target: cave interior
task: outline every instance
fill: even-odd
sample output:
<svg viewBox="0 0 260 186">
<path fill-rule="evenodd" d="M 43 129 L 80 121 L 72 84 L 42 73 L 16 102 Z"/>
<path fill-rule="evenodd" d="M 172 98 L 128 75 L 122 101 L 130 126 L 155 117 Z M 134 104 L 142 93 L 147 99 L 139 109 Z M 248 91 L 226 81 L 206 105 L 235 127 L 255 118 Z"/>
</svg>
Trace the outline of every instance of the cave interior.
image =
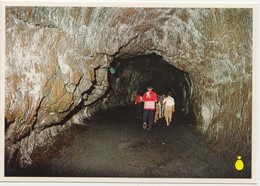
<svg viewBox="0 0 260 186">
<path fill-rule="evenodd" d="M 157 93 L 160 96 L 170 91 L 175 102 L 175 107 L 176 109 L 174 114 L 175 120 L 181 121 L 188 120 L 195 126 L 195 120 L 192 105 L 192 86 L 190 78 L 188 73 L 175 67 L 164 60 L 162 56 L 152 53 L 152 54 L 127 57 L 119 57 L 115 58 L 110 65 L 114 70 L 108 72 L 109 87 L 108 94 L 114 98 L 108 99 L 111 105 L 109 110 L 112 109 L 124 109 L 128 110 L 130 106 L 133 107 L 135 94 L 139 94 L 143 95 L 147 90 L 147 86 L 149 85 L 153 87 L 153 91 Z M 119 105 L 114 102 L 118 102 L 118 99 L 121 100 L 127 99 Z"/>
</svg>

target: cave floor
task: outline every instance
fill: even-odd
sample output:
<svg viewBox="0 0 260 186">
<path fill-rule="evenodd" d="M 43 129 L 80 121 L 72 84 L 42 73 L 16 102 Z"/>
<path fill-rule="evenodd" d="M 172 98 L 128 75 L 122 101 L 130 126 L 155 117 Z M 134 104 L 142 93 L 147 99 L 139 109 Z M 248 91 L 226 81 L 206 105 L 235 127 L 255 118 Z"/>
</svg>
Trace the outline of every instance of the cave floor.
<svg viewBox="0 0 260 186">
<path fill-rule="evenodd" d="M 159 120 L 158 124 L 154 125 L 151 131 L 142 129 L 142 121 L 136 119 L 132 111 L 121 109 L 121 110 L 104 113 L 93 121 L 86 121 L 85 126 L 77 125 L 71 128 L 71 133 L 60 136 L 58 142 L 44 154 L 49 160 L 45 162 L 44 167 L 39 167 L 29 173 L 23 173 L 23 175 L 44 176 L 73 177 L 115 177 L 138 178 L 227 178 L 240 177 L 238 173 L 233 169 L 228 167 L 222 160 L 216 158 L 207 151 L 207 149 L 200 145 L 190 122 L 182 120 L 178 122 L 177 117 L 173 120 L 173 124 L 167 128 L 163 119 Z"/>
<path fill-rule="evenodd" d="M 60 157 L 52 160 L 51 166 L 52 174 L 58 176 L 75 176 L 98 177 L 138 177 L 151 178 L 155 177 L 170 178 L 221 178 L 237 176 L 233 172 L 224 162 L 210 155 L 206 148 L 199 145 L 195 134 L 192 129 L 191 124 L 182 120 L 183 124 L 175 118 L 174 123 L 167 127 L 163 119 L 159 120 L 158 124 L 154 125 L 151 131 L 142 129 L 142 121 L 135 119 L 134 112 L 122 109 L 113 111 L 107 113 L 103 113 L 102 119 L 96 120 L 96 123 L 91 123 L 87 128 L 77 135 L 71 144 L 65 147 L 60 151 L 61 155 Z"/>
</svg>

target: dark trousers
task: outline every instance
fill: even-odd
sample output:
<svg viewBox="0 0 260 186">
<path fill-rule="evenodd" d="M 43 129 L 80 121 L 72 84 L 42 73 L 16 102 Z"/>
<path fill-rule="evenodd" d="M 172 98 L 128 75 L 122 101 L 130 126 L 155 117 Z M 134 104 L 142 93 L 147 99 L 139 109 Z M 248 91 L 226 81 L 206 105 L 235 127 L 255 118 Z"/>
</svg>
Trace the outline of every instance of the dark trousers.
<svg viewBox="0 0 260 186">
<path fill-rule="evenodd" d="M 142 103 L 137 103 L 136 106 L 136 118 L 141 119 L 142 117 L 142 112 L 143 108 Z"/>
<path fill-rule="evenodd" d="M 143 123 L 147 123 L 147 118 L 148 120 L 148 128 L 150 128 L 151 129 L 153 124 L 154 118 L 154 110 L 144 110 L 143 117 Z"/>
</svg>

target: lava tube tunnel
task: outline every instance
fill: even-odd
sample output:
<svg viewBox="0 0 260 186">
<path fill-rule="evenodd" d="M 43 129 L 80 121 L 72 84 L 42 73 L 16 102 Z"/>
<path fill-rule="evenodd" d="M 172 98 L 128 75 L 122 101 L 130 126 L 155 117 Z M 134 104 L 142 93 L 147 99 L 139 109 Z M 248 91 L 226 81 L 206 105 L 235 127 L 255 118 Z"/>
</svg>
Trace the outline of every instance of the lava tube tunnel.
<svg viewBox="0 0 260 186">
<path fill-rule="evenodd" d="M 249 8 L 213 8 L 209 9 L 203 8 L 91 7 L 29 7 L 8 6 L 5 10 L 5 121 L 4 128 L 5 176 L 100 177 L 155 178 L 251 178 L 252 148 L 252 49 L 253 11 Z M 148 84 L 159 97 L 170 92 L 175 104 L 175 110 L 172 114 L 172 122 L 167 127 L 165 117 L 161 114 L 158 121 L 154 122 L 150 131 L 143 128 L 143 118 L 136 118 L 135 95 L 146 93 Z M 237 161 L 241 163 L 238 169 L 236 165 Z"/>
</svg>

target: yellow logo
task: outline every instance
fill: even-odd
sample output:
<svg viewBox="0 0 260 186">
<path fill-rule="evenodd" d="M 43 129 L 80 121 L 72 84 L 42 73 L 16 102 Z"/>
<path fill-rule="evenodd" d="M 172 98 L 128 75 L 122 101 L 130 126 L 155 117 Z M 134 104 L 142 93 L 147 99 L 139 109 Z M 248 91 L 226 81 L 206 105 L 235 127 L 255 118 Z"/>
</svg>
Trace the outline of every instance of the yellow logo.
<svg viewBox="0 0 260 186">
<path fill-rule="evenodd" d="M 241 159 L 242 157 L 241 156 L 237 156 L 237 160 L 235 164 L 235 166 L 236 170 L 240 171 L 244 168 L 244 164 L 242 160 Z"/>
</svg>

